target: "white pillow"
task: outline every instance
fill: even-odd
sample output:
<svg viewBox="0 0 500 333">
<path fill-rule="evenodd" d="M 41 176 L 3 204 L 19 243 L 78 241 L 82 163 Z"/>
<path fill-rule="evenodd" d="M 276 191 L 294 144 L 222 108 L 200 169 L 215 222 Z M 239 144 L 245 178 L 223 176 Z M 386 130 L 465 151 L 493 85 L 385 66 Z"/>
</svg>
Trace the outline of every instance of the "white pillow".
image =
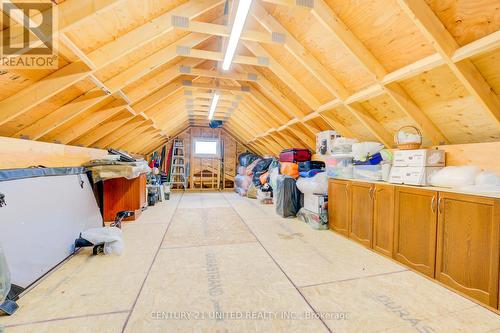
<svg viewBox="0 0 500 333">
<path fill-rule="evenodd" d="M 465 186 L 474 185 L 477 176 L 481 171 L 480 167 L 474 166 L 450 166 L 442 169 L 438 171 L 432 175 L 430 181 L 431 185 L 439 187 L 456 188 Z"/>
</svg>

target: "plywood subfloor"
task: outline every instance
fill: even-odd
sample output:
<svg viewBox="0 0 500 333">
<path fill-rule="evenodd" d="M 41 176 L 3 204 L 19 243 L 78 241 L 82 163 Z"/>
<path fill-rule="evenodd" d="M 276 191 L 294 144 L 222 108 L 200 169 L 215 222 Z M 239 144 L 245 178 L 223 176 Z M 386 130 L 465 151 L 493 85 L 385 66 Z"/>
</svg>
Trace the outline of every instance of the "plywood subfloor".
<svg viewBox="0 0 500 333">
<path fill-rule="evenodd" d="M 500 332 L 500 316 L 418 275 L 397 264 L 329 231 L 315 231 L 296 219 L 282 219 L 275 214 L 272 206 L 263 206 L 232 193 L 175 193 L 171 199 L 146 211 L 139 221 L 127 224 L 124 228 L 126 251 L 123 256 L 90 256 L 89 251 L 80 252 L 56 270 L 19 301 L 21 308 L 14 316 L 0 319 L 7 332 L 290 332 Z M 221 313 L 222 317 L 215 318 L 215 313 Z"/>
</svg>

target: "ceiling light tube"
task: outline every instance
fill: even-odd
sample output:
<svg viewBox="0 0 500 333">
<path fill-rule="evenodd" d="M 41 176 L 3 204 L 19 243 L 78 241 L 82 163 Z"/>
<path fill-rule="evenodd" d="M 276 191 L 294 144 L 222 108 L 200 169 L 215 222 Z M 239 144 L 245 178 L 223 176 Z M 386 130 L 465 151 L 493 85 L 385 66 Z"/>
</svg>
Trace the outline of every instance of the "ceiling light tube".
<svg viewBox="0 0 500 333">
<path fill-rule="evenodd" d="M 208 119 L 211 120 L 213 119 L 218 102 L 220 96 L 218 92 L 215 92 L 213 97 L 209 112 Z"/>
<path fill-rule="evenodd" d="M 251 5 L 252 0 L 239 0 L 238 6 L 232 29 L 229 39 L 227 47 L 222 66 L 222 70 L 229 70 L 236 51 L 237 46 Z"/>
</svg>

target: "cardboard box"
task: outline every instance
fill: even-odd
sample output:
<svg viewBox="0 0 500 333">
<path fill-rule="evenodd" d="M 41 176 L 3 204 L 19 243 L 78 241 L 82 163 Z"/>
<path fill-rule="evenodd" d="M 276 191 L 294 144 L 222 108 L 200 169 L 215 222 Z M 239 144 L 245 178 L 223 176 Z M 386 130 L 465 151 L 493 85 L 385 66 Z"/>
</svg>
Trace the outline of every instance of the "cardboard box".
<svg viewBox="0 0 500 333">
<path fill-rule="evenodd" d="M 430 183 L 430 177 L 436 172 L 443 168 L 441 167 L 403 167 L 393 166 L 390 173 L 389 181 L 390 183 L 423 186 L 428 186 Z"/>
<path fill-rule="evenodd" d="M 335 131 L 334 131 L 328 130 L 330 131 L 325 131 L 317 133 L 316 138 L 316 154 L 325 156 L 326 155 L 331 155 L 332 153 L 332 144 L 334 139 L 341 136 Z"/>
<path fill-rule="evenodd" d="M 327 211 L 328 207 L 328 197 L 327 195 L 315 194 L 304 194 L 304 208 L 312 212 L 317 214 L 321 214 L 326 211 Z"/>
<path fill-rule="evenodd" d="M 445 167 L 445 151 L 443 150 L 419 149 L 417 150 L 398 150 L 394 151 L 393 158 L 393 166 L 400 167 Z"/>
</svg>

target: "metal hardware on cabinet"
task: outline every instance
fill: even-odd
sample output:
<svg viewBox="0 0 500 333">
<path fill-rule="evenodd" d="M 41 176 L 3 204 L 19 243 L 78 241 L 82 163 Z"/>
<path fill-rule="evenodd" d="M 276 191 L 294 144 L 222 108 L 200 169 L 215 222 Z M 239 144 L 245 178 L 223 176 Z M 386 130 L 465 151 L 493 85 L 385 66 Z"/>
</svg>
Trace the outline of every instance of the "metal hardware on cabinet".
<svg viewBox="0 0 500 333">
<path fill-rule="evenodd" d="M 438 204 L 438 210 L 441 215 L 442 212 L 442 203 L 441 205 L 442 201 L 442 197 L 439 197 Z"/>
<path fill-rule="evenodd" d="M 436 195 L 433 195 L 431 203 L 431 209 L 433 213 L 436 213 L 435 205 Z"/>
<path fill-rule="evenodd" d="M 370 187 L 369 191 L 369 195 L 372 200 L 374 197 L 375 187 L 373 186 L 371 187 Z"/>
</svg>

